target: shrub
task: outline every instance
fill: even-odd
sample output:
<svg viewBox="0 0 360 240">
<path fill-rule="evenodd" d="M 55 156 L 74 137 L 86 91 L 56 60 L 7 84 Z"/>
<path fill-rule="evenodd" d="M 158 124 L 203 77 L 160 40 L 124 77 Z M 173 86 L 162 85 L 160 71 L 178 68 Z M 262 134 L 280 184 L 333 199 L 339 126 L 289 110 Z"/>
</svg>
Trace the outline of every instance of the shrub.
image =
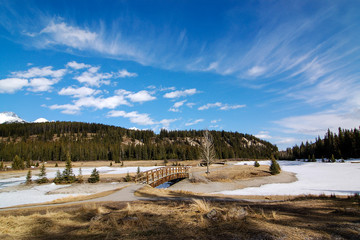
<svg viewBox="0 0 360 240">
<path fill-rule="evenodd" d="M 281 171 L 281 169 L 279 165 L 275 159 L 273 159 L 271 160 L 270 171 L 272 175 L 274 175 L 279 174 Z"/>
<path fill-rule="evenodd" d="M 260 163 L 259 165 L 258 161 L 255 161 L 254 166 L 256 167 L 260 167 Z"/>
<path fill-rule="evenodd" d="M 62 176 L 59 169 L 58 171 L 57 169 L 56 176 L 53 181 L 53 182 L 57 184 L 62 182 L 63 181 Z"/>
<path fill-rule="evenodd" d="M 96 169 L 95 167 L 92 172 L 92 173 L 88 179 L 89 184 L 90 183 L 94 183 L 99 182 L 100 178 L 99 173 Z"/>
</svg>

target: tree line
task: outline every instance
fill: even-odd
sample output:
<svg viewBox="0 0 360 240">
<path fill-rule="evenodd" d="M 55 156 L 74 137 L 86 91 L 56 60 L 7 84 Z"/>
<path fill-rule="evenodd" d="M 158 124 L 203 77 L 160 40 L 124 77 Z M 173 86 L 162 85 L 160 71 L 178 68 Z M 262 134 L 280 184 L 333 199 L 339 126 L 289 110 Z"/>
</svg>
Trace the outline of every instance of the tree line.
<svg viewBox="0 0 360 240">
<path fill-rule="evenodd" d="M 349 130 L 339 128 L 337 134 L 329 130 L 329 128 L 323 139 L 319 138 L 321 137 L 316 138 L 315 142 L 311 142 L 301 143 L 301 146 L 296 145 L 292 148 L 288 148 L 286 151 L 280 152 L 279 157 L 281 159 L 305 159 L 314 160 L 315 158 L 340 159 L 356 158 L 360 158 L 360 133 L 359 129 L 354 128 Z"/>
<path fill-rule="evenodd" d="M 150 130 L 134 130 L 113 126 L 101 124 L 77 122 L 49 122 L 47 123 L 16 123 L 0 125 L 0 161 L 12 161 L 16 155 L 27 163 L 34 161 L 66 161 L 68 152 L 72 161 L 105 160 L 120 162 L 124 160 L 162 160 L 171 159 L 186 160 L 201 159 L 200 147 L 204 131 L 198 130 L 170 131 L 163 129 L 157 134 Z M 236 132 L 216 131 L 209 131 L 213 137 L 216 158 L 220 159 L 237 158 L 269 158 L 277 153 L 277 147 L 266 141 L 257 138 L 251 135 Z"/>
</svg>

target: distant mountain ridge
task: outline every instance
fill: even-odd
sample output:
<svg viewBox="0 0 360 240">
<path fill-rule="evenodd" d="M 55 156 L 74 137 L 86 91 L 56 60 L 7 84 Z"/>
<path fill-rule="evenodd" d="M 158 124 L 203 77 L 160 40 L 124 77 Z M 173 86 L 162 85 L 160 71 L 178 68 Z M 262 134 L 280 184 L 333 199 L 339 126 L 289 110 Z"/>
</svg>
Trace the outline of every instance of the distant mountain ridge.
<svg viewBox="0 0 360 240">
<path fill-rule="evenodd" d="M 28 122 L 18 116 L 16 113 L 12 112 L 1 112 L 0 115 L 0 124 L 18 123 L 26 123 Z M 49 122 L 47 119 L 43 118 L 39 118 L 35 120 L 34 123 L 40 123 Z"/>
</svg>

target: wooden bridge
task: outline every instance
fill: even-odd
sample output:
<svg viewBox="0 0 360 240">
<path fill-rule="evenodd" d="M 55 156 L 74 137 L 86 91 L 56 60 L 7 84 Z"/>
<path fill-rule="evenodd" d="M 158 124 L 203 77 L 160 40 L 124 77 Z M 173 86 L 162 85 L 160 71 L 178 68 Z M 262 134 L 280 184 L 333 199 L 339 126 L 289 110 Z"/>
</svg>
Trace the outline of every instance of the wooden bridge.
<svg viewBox="0 0 360 240">
<path fill-rule="evenodd" d="M 139 174 L 141 175 L 136 178 L 136 182 L 140 183 L 149 184 L 150 186 L 155 187 L 160 185 L 164 183 L 175 179 L 188 178 L 189 176 L 189 171 L 190 167 L 188 166 L 169 166 L 167 167 L 162 167 L 142 172 Z"/>
</svg>

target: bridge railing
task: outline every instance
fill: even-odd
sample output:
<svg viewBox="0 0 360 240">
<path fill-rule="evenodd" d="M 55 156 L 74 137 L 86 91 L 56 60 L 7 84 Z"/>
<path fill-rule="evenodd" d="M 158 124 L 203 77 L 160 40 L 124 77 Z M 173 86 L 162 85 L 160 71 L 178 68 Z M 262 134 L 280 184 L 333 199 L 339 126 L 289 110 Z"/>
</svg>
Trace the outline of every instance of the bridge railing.
<svg viewBox="0 0 360 240">
<path fill-rule="evenodd" d="M 148 184 L 152 186 L 159 185 L 155 183 L 162 183 L 168 179 L 171 179 L 171 176 L 180 178 L 184 177 L 188 177 L 190 166 L 169 166 L 165 167 L 161 167 L 150 170 L 143 172 L 142 171 L 136 179 L 136 182 L 141 183 Z"/>
</svg>

